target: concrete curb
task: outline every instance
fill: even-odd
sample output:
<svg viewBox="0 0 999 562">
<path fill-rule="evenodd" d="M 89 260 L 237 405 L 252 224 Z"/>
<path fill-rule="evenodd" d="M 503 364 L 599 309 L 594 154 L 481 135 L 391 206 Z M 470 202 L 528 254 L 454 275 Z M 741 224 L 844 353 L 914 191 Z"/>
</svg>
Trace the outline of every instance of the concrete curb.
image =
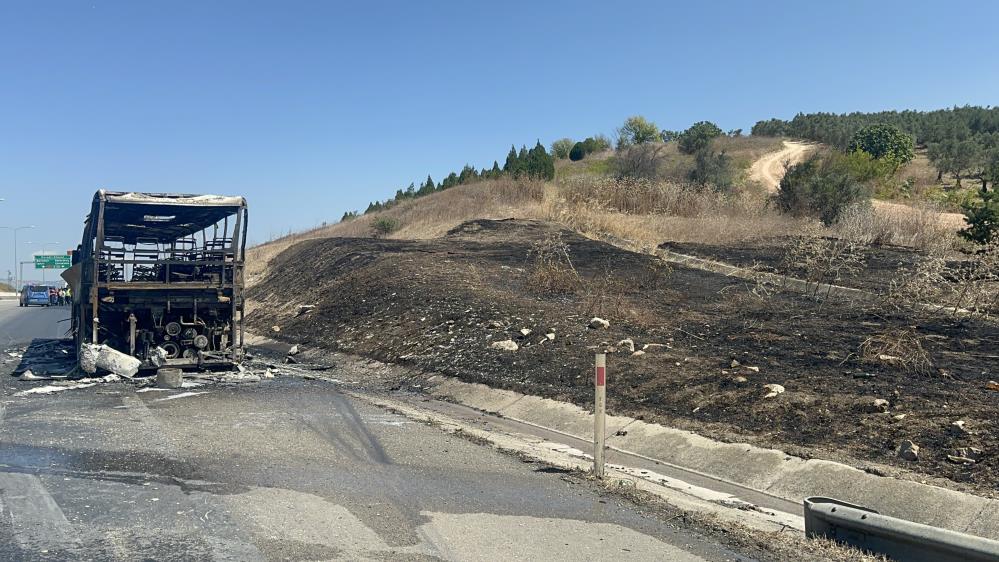
<svg viewBox="0 0 999 562">
<path fill-rule="evenodd" d="M 652 424 L 622 416 L 609 416 L 607 420 L 608 446 L 620 450 L 709 475 L 795 502 L 810 496 L 826 496 L 865 506 L 886 515 L 999 541 L 999 501 L 934 486 L 873 475 L 843 464 L 824 460 L 805 460 L 774 449 L 767 449 L 746 444 L 720 442 L 689 432 Z M 434 376 L 429 379 L 429 394 L 487 412 L 567 434 L 582 439 L 592 439 L 593 415 L 575 405 L 461 381 L 443 376 Z"/>
</svg>

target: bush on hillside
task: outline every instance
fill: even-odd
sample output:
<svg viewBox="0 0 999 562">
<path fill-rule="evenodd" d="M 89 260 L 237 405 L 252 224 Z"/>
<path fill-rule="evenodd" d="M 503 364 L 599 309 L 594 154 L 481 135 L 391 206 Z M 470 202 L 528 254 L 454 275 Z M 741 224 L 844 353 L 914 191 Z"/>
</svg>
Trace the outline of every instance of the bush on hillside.
<svg viewBox="0 0 999 562">
<path fill-rule="evenodd" d="M 723 131 L 716 125 L 709 121 L 702 121 L 695 124 L 679 135 L 678 144 L 680 151 L 686 154 L 693 154 L 708 147 L 713 139 L 719 136 L 723 135 Z"/>
<path fill-rule="evenodd" d="M 852 137 L 848 150 L 852 152 L 860 150 L 870 154 L 874 159 L 890 163 L 893 167 L 892 172 L 902 165 L 912 160 L 914 156 L 914 142 L 912 137 L 894 126 L 882 124 L 878 124 L 861 128 Z"/>
<path fill-rule="evenodd" d="M 656 124 L 641 116 L 633 116 L 628 118 L 625 122 L 618 130 L 618 143 L 617 147 L 620 149 L 632 146 L 654 142 L 659 140 L 660 132 Z"/>
<path fill-rule="evenodd" d="M 558 159 L 563 159 L 568 158 L 571 150 L 576 144 L 571 138 L 562 138 L 553 142 L 551 148 L 551 152 L 554 157 Z"/>
<path fill-rule="evenodd" d="M 645 179 L 657 179 L 661 174 L 663 154 L 666 145 L 659 143 L 648 143 L 629 147 L 618 151 L 614 158 L 614 167 L 619 177 Z"/>
<path fill-rule="evenodd" d="M 866 201 L 869 197 L 869 188 L 852 176 L 842 161 L 834 156 L 823 157 L 814 155 L 806 160 L 789 168 L 781 181 L 775 200 L 781 210 L 792 215 L 818 217 L 825 225 L 831 225 L 836 221 L 844 210 L 853 205 Z"/>
<path fill-rule="evenodd" d="M 374 231 L 376 236 L 385 236 L 396 231 L 401 227 L 399 221 L 390 217 L 378 217 L 372 222 L 371 226 Z"/>
<path fill-rule="evenodd" d="M 981 200 L 969 202 L 964 205 L 964 212 L 968 226 L 959 232 L 962 237 L 970 241 L 980 244 L 986 244 L 999 237 L 999 193 L 994 188 L 990 191 L 980 191 Z"/>
<path fill-rule="evenodd" d="M 730 190 L 735 181 L 736 172 L 731 159 L 725 152 L 716 153 L 706 147 L 695 154 L 695 167 L 690 173 L 690 178 L 693 182 L 704 185 L 710 185 L 720 190 Z"/>
<path fill-rule="evenodd" d="M 611 144 L 609 139 L 602 135 L 597 135 L 592 137 L 588 137 L 584 140 L 576 143 L 572 146 L 569 152 L 569 159 L 573 161 L 578 161 L 593 153 L 601 152 L 610 148 Z"/>
</svg>

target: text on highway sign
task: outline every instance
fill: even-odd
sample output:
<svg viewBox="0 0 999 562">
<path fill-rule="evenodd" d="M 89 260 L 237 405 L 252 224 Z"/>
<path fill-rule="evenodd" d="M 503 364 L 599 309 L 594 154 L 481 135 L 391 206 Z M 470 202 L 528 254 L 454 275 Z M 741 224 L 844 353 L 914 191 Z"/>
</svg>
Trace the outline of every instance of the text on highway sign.
<svg viewBox="0 0 999 562">
<path fill-rule="evenodd" d="M 66 255 L 36 255 L 34 257 L 35 269 L 67 269 L 71 267 L 71 257 Z"/>
</svg>

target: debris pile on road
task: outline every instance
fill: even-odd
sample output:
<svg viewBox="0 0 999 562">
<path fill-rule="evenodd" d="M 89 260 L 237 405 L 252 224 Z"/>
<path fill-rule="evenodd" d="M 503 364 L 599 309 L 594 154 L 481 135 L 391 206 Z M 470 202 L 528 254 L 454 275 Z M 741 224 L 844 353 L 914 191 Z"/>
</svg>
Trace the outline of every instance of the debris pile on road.
<svg viewBox="0 0 999 562">
<path fill-rule="evenodd" d="M 6 349 L 0 357 L 3 363 L 19 362 L 10 373 L 20 382 L 42 382 L 46 384 L 16 391 L 12 396 L 48 395 L 66 390 L 83 389 L 100 384 L 124 382 L 136 387 L 153 390 L 185 389 L 206 384 L 235 384 L 254 383 L 283 374 L 301 375 L 297 371 L 309 372 L 311 368 L 297 369 L 293 373 L 290 365 L 279 367 L 266 362 L 249 360 L 231 370 L 184 371 L 174 368 L 161 368 L 157 371 L 138 372 L 139 360 L 102 345 L 84 345 L 78 363 L 74 357 L 72 340 L 46 340 L 38 339 L 25 348 Z M 99 373 L 108 373 L 101 376 L 93 376 Z"/>
<path fill-rule="evenodd" d="M 74 372 L 77 366 L 76 355 L 72 340 L 60 339 L 36 339 L 25 347 L 6 349 L 3 355 L 4 363 L 17 362 L 12 374 L 19 375 L 29 371 L 32 376 L 40 379 L 61 376 L 66 376 Z"/>
</svg>

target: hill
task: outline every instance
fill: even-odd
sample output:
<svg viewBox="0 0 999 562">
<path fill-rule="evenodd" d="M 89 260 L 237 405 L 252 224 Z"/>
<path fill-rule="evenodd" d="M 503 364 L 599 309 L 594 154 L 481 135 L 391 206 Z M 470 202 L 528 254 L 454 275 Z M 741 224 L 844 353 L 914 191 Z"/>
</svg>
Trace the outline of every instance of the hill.
<svg viewBox="0 0 999 562">
<path fill-rule="evenodd" d="M 992 455 L 970 467 L 947 461 L 952 448 L 973 446 L 991 452 L 999 446 L 992 391 L 987 385 L 999 332 L 995 325 L 969 320 L 954 322 L 951 316 L 878 296 L 860 299 L 851 293 L 829 293 L 817 283 L 799 290 L 675 263 L 587 238 L 547 220 L 477 220 L 464 222 L 438 237 L 420 240 L 337 237 L 302 241 L 288 248 L 248 293 L 254 305 L 247 319 L 250 329 L 308 347 L 359 355 L 412 367 L 414 372 L 437 373 L 589 406 L 593 393 L 587 373 L 595 350 L 610 351 L 613 379 L 608 405 L 614 412 L 705 433 L 718 438 L 781 448 L 807 457 L 832 458 L 859 466 L 880 465 L 951 478 L 979 491 L 999 483 L 999 457 Z M 843 282 L 865 289 L 892 286 L 901 262 L 916 268 L 926 259 L 905 250 L 852 246 L 862 258 Z M 765 263 L 782 266 L 772 240 L 733 255 L 718 248 L 684 245 L 681 249 L 744 264 Z M 915 464 L 896 457 L 895 446 L 905 438 L 920 444 L 922 462 Z M 950 422 L 961 419 L 974 434 L 954 435 Z M 414 374 L 405 387 L 418 390 L 425 380 Z M 770 384 L 781 385 L 779 398 L 765 397 Z M 606 328 L 590 327 L 594 316 L 609 320 Z M 793 273 L 808 277 L 804 261 Z"/>
<path fill-rule="evenodd" d="M 696 164 L 694 156 L 681 153 L 674 142 L 661 145 L 659 175 L 654 179 L 620 179 L 615 172 L 617 152 L 608 149 L 576 162 L 565 159 L 556 161 L 554 181 L 506 177 L 481 179 L 421 196 L 387 202 L 382 209 L 347 218 L 341 222 L 279 238 L 248 250 L 248 284 L 254 284 L 267 269 L 269 261 L 296 242 L 315 238 L 371 236 L 399 239 L 427 239 L 440 236 L 468 220 L 514 218 L 554 222 L 589 237 L 607 240 L 631 250 L 650 252 L 663 242 L 734 243 L 746 240 L 803 233 L 846 237 L 865 242 L 875 240 L 922 248 L 949 244 L 955 227 L 941 228 L 938 214 L 930 207 L 919 207 L 914 211 L 887 214 L 855 213 L 838 225 L 826 228 L 814 220 L 780 214 L 768 201 L 774 179 L 755 174 L 752 165 L 765 157 L 772 174 L 783 171 L 784 158 L 778 156 L 783 145 L 781 139 L 761 137 L 723 137 L 715 140 L 715 149 L 727 155 L 735 172 L 732 188 L 725 190 L 699 186 L 688 179 Z"/>
</svg>

